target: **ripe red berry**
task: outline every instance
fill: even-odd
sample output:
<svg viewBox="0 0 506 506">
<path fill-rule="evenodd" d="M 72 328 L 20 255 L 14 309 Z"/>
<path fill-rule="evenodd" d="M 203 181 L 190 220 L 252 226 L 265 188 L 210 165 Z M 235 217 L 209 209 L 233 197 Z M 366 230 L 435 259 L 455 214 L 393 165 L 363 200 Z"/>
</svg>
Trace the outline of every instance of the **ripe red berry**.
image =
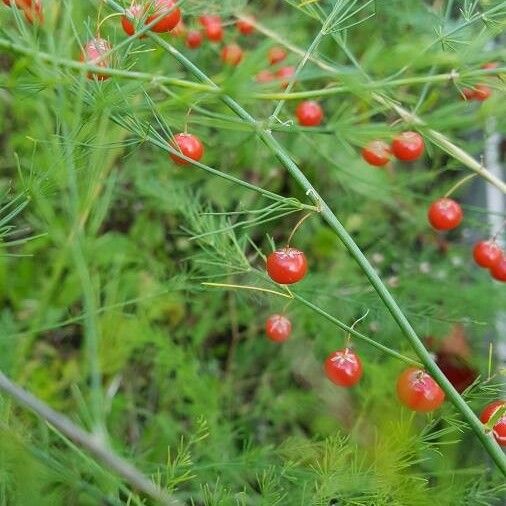
<svg viewBox="0 0 506 506">
<path fill-rule="evenodd" d="M 506 282 L 506 254 L 504 253 L 503 253 L 500 260 L 490 269 L 491 276 L 497 281 Z"/>
<path fill-rule="evenodd" d="M 412 410 L 422 412 L 429 412 L 439 408 L 444 401 L 445 395 L 443 391 L 430 375 L 421 369 L 412 367 L 402 372 L 397 381 L 397 394 L 400 401 L 407 407 Z"/>
<path fill-rule="evenodd" d="M 270 48 L 268 52 L 268 59 L 271 65 L 273 65 L 279 63 L 285 59 L 287 55 L 287 52 L 282 47 L 278 47 L 277 46 Z"/>
<path fill-rule="evenodd" d="M 264 83 L 272 81 L 275 77 L 273 73 L 270 71 L 266 69 L 259 71 L 255 77 L 255 78 L 258 83 Z"/>
<path fill-rule="evenodd" d="M 243 18 L 236 21 L 236 27 L 240 33 L 244 35 L 248 35 L 252 34 L 254 30 L 254 26 L 252 22 L 255 18 Z"/>
<path fill-rule="evenodd" d="M 473 98 L 478 101 L 485 101 L 491 96 L 492 92 L 491 88 L 489 86 L 482 84 L 477 84 L 475 87 L 474 92 L 474 96 Z"/>
<path fill-rule="evenodd" d="M 350 387 L 356 384 L 362 378 L 363 370 L 361 360 L 355 352 L 349 348 L 344 348 L 346 349 L 336 351 L 330 354 L 325 361 L 324 368 L 328 379 L 337 385 L 344 387 Z"/>
<path fill-rule="evenodd" d="M 205 28 L 205 32 L 208 39 L 212 42 L 220 42 L 223 38 L 223 28 L 220 24 L 216 24 L 210 23 L 212 24 L 208 24 Z"/>
<path fill-rule="evenodd" d="M 473 252 L 473 256 L 475 261 L 480 267 L 489 268 L 493 267 L 497 263 L 499 262 L 502 256 L 502 250 L 495 242 L 491 241 L 479 241 L 474 247 Z"/>
<path fill-rule="evenodd" d="M 443 351 L 439 351 L 436 355 L 436 362 L 438 366 L 450 382 L 458 392 L 462 392 L 474 382 L 478 375 L 477 371 L 464 359 L 454 353 Z"/>
<path fill-rule="evenodd" d="M 394 138 L 391 147 L 392 152 L 397 159 L 404 161 L 414 161 L 421 157 L 424 151 L 424 141 L 421 135 L 416 132 L 408 131 L 407 132 L 403 132 Z"/>
<path fill-rule="evenodd" d="M 223 62 L 231 66 L 235 66 L 239 64 L 243 58 L 243 51 L 241 47 L 234 43 L 226 45 L 222 48 L 221 54 L 221 58 Z"/>
<path fill-rule="evenodd" d="M 468 101 L 470 100 L 474 100 L 475 96 L 475 89 L 473 88 L 463 88 L 461 91 L 463 98 Z"/>
<path fill-rule="evenodd" d="M 186 46 L 191 49 L 195 49 L 201 46 L 203 40 L 203 36 L 202 35 L 199 31 L 195 30 L 189 30 L 186 36 Z"/>
<path fill-rule="evenodd" d="M 289 82 L 295 73 L 295 67 L 291 66 L 287 66 L 279 69 L 276 73 L 276 78 L 281 80 L 280 87 L 283 88 L 287 88 Z"/>
<path fill-rule="evenodd" d="M 506 413 L 504 413 L 498 421 L 494 425 L 492 429 L 492 433 L 495 439 L 500 446 L 506 446 Z M 483 424 L 487 424 L 490 419 L 496 414 L 498 410 L 506 406 L 506 401 L 502 400 L 498 400 L 491 403 L 486 406 L 480 415 L 480 419 Z"/>
<path fill-rule="evenodd" d="M 83 49 L 80 59 L 83 62 L 105 68 L 109 67 L 111 62 L 110 57 L 104 55 L 113 49 L 107 40 L 100 38 L 93 38 L 86 43 Z M 99 80 L 106 80 L 110 76 L 93 72 L 88 72 L 88 78 L 91 79 L 95 78 Z"/>
<path fill-rule="evenodd" d="M 152 31 L 160 33 L 168 32 L 176 28 L 179 24 L 181 20 L 181 12 L 179 8 L 174 8 L 176 2 L 173 0 L 151 0 L 142 4 L 134 3 L 125 11 L 129 16 L 139 20 L 146 14 L 151 14 L 145 19 L 145 24 L 149 24 L 158 19 L 160 20 L 151 27 Z M 128 16 L 123 16 L 121 19 L 122 26 L 127 35 L 132 36 L 135 32 L 135 21 L 131 20 Z M 166 16 L 162 16 L 165 12 Z"/>
<path fill-rule="evenodd" d="M 276 282 L 282 284 L 293 284 L 303 279 L 307 272 L 307 261 L 303 252 L 294 248 L 288 247 L 272 252 L 267 258 L 266 266 L 269 277 Z"/>
<path fill-rule="evenodd" d="M 317 102 L 313 101 L 304 101 L 299 104 L 296 109 L 296 114 L 298 121 L 299 125 L 306 126 L 316 126 L 320 125 L 323 119 L 324 113 L 321 107 Z"/>
<path fill-rule="evenodd" d="M 204 148 L 199 138 L 191 134 L 185 133 L 180 133 L 175 135 L 172 143 L 171 144 L 185 156 L 193 160 L 198 161 L 201 159 L 204 153 Z M 170 152 L 170 156 L 175 163 L 182 166 L 190 164 L 190 162 Z"/>
<path fill-rule="evenodd" d="M 152 4 L 150 11 L 152 13 L 146 20 L 146 24 L 149 24 L 159 18 L 161 19 L 151 28 L 151 30 L 158 33 L 168 32 L 175 28 L 181 19 L 181 12 L 179 8 L 174 8 L 176 3 L 174 0 L 152 0 L 151 4 Z M 166 15 L 160 18 L 164 13 Z"/>
<path fill-rule="evenodd" d="M 463 213 L 459 204 L 453 200 L 448 198 L 441 198 L 434 202 L 430 207 L 428 213 L 428 220 L 434 229 L 442 231 L 450 230 L 456 228 L 461 222 L 463 218 Z"/>
<path fill-rule="evenodd" d="M 281 342 L 285 341 L 289 338 L 292 329 L 292 325 L 289 319 L 282 315 L 274 314 L 267 319 L 265 327 L 266 333 L 269 339 L 276 342 Z"/>
<path fill-rule="evenodd" d="M 380 140 L 375 140 L 366 145 L 362 150 L 362 157 L 368 164 L 379 167 L 386 165 L 389 161 L 391 152 L 390 148 L 388 144 Z"/>
<path fill-rule="evenodd" d="M 132 4 L 125 12 L 127 15 L 122 16 L 121 21 L 122 27 L 126 34 L 130 36 L 134 35 L 135 31 L 135 21 L 130 19 L 129 17 L 136 19 L 134 20 L 139 20 L 143 17 L 144 9 L 141 5 L 137 4 Z"/>
<path fill-rule="evenodd" d="M 220 42 L 223 38 L 223 30 L 221 17 L 216 15 L 203 15 L 199 19 L 200 24 L 204 27 L 204 31 L 206 36 L 210 41 L 215 42 Z"/>
<path fill-rule="evenodd" d="M 498 63 L 496 62 L 488 62 L 482 65 L 481 66 L 482 69 L 492 70 L 497 68 L 498 67 Z"/>
</svg>

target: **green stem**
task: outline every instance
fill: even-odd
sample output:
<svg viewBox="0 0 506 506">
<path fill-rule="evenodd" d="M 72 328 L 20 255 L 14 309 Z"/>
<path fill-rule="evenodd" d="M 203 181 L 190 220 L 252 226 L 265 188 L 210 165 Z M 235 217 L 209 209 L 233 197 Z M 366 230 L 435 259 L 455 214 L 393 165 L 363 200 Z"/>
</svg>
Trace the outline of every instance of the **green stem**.
<svg viewBox="0 0 506 506">
<path fill-rule="evenodd" d="M 257 134 L 271 150 L 307 194 L 312 196 L 316 204 L 320 206 L 322 216 L 327 223 L 340 239 L 363 271 L 400 328 L 425 367 L 442 388 L 448 398 L 460 412 L 482 443 L 484 447 L 504 475 L 506 476 L 506 457 L 501 449 L 492 436 L 486 434 L 483 425 L 436 364 L 430 354 L 426 349 L 402 311 L 376 272 L 351 236 L 333 213 L 329 207 L 287 152 L 272 135 L 271 131 L 258 129 Z M 211 79 L 181 53 L 157 35 L 150 33 L 151 38 L 171 54 L 191 73 L 199 80 L 211 86 L 218 87 Z M 220 99 L 241 118 L 253 125 L 257 125 L 256 120 L 239 104 L 231 96 L 221 94 Z M 111 5 L 116 4 L 111 0 L 106 0 Z"/>
<path fill-rule="evenodd" d="M 334 317 L 318 306 L 292 291 L 293 298 L 319 314 L 330 321 L 343 330 L 357 338 L 382 351 L 387 354 L 396 358 L 412 366 L 422 367 L 421 363 L 415 360 L 405 356 L 394 350 L 360 333 L 353 328 L 345 324 L 341 321 Z"/>
<path fill-rule="evenodd" d="M 99 66 L 68 59 L 58 57 L 32 48 L 28 48 L 4 39 L 0 39 L 0 48 L 21 54 L 38 58 L 44 61 L 83 72 L 97 73 L 111 76 L 150 82 L 153 84 L 165 84 L 185 88 L 193 89 L 197 91 L 214 92 L 220 91 L 213 87 L 207 86 L 202 84 L 164 76 L 141 72 L 132 71 Z"/>
<path fill-rule="evenodd" d="M 289 293 L 284 293 L 273 290 L 263 288 L 249 285 L 243 285 L 207 282 L 203 282 L 201 285 L 216 288 L 227 288 L 241 290 L 249 290 L 267 293 L 298 301 L 327 319 L 343 330 L 357 338 L 380 350 L 386 354 L 398 359 L 412 366 L 422 367 L 421 363 L 415 360 L 405 356 L 394 350 L 385 346 L 366 336 L 360 333 L 340 320 L 334 317 L 324 310 L 301 296 L 289 290 Z"/>
<path fill-rule="evenodd" d="M 495 69 L 478 69 L 461 73 L 455 71 L 446 73 L 389 80 L 387 81 L 377 81 L 369 83 L 353 85 L 353 87 L 343 85 L 290 93 L 286 92 L 273 92 L 257 93 L 253 95 L 254 98 L 264 100 L 295 100 L 328 96 L 343 93 L 356 92 L 362 90 L 371 90 L 410 85 L 439 82 L 458 81 L 456 80 L 502 73 L 506 71 L 506 67 L 499 67 Z"/>
<path fill-rule="evenodd" d="M 294 74 L 289 80 L 288 85 L 285 91 L 270 117 L 270 124 L 273 124 L 275 120 L 279 115 L 286 101 L 284 97 L 291 92 L 297 77 L 302 69 L 318 47 L 321 41 L 327 33 L 328 30 L 337 16 L 342 6 L 338 1 L 332 10 L 330 14 L 322 25 L 322 27 L 312 42 L 299 63 Z"/>
<path fill-rule="evenodd" d="M 103 463 L 104 467 L 119 475 L 133 487 L 151 497 L 159 503 L 168 506 L 181 506 L 181 502 L 174 497 L 169 495 L 144 475 L 136 468 L 107 448 L 96 435 L 87 433 L 68 418 L 52 409 L 40 400 L 14 383 L 0 371 L 0 390 L 4 392 L 16 400 L 19 404 L 32 411 L 53 426 L 61 433 L 83 448 Z"/>
</svg>

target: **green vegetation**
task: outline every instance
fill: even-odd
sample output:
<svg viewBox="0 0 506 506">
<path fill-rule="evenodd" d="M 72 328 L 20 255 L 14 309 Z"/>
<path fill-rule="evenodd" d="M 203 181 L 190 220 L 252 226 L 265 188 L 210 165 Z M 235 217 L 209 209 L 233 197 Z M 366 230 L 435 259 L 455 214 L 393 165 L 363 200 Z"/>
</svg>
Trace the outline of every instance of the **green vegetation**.
<svg viewBox="0 0 506 506">
<path fill-rule="evenodd" d="M 180 36 L 153 34 L 139 23 L 135 37 L 124 35 L 119 16 L 131 1 L 91 0 L 87 2 L 43 0 L 44 23 L 27 24 L 22 10 L 0 4 L 1 33 L 0 270 L 0 391 L 0 505 L 131 505 L 152 504 L 227 505 L 497 505 L 504 499 L 505 455 L 474 416 L 490 401 L 504 397 L 504 371 L 496 359 L 498 314 L 505 306 L 504 286 L 472 263 L 472 243 L 504 232 L 491 228 L 480 193 L 487 184 L 504 191 L 504 183 L 482 164 L 486 136 L 505 131 L 504 50 L 497 41 L 506 25 L 506 1 L 365 1 L 179 1 L 187 27 L 199 28 L 198 15 L 221 14 L 227 43 L 236 41 L 246 52 L 239 66 L 225 66 L 219 57 L 222 45 L 205 41 L 198 50 L 189 50 Z M 454 401 L 427 415 L 411 413 L 397 401 L 394 384 L 407 363 L 423 364 Z M 426 155 L 412 164 L 393 161 L 383 170 L 365 164 L 360 148 L 376 138 L 388 142 L 405 130 L 417 130 L 425 139 Z M 265 273 L 265 256 L 288 243 L 306 252 L 310 271 L 303 281 L 288 289 L 269 280 Z M 350 341 L 363 361 L 364 377 L 353 389 L 338 388 L 326 379 L 321 366 L 328 355 Z M 450 343 L 480 375 L 460 398 L 426 352 Z M 461 227 L 443 234 L 430 229 L 426 216 L 429 205 L 455 187 L 451 196 L 460 202 L 465 216 Z M 287 48 L 286 64 L 298 68 L 286 90 L 276 80 L 258 84 L 254 77 L 267 66 L 267 50 L 275 45 Z M 171 160 L 173 134 L 185 131 L 197 135 L 206 150 L 201 161 L 180 167 Z M 286 313 L 294 329 L 287 343 L 274 343 L 265 338 L 264 322 L 271 313 Z M 326 115 L 320 127 L 297 126 L 295 107 L 306 98 L 318 100 Z M 81 63 L 78 58 L 88 39 L 101 36 L 114 48 L 103 60 Z M 14 388 L 6 377 L 76 424 L 67 431 Z M 462 100 L 463 90 L 486 82 L 493 94 L 483 102 Z M 254 34 L 239 35 L 233 23 L 244 14 L 256 15 Z M 78 426 L 93 436 L 83 442 L 74 436 Z M 481 67 L 497 61 L 498 69 Z"/>
</svg>

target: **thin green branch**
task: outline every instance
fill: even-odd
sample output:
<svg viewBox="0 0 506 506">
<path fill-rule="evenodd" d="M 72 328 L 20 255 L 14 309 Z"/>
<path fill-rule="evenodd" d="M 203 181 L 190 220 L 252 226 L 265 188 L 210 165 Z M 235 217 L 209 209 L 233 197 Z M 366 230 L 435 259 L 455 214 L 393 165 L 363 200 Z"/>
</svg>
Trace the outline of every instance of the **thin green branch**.
<svg viewBox="0 0 506 506">
<path fill-rule="evenodd" d="M 255 93 L 252 97 L 262 100 L 278 100 L 282 98 L 285 100 L 295 100 L 328 96 L 337 94 L 371 90 L 402 86 L 440 82 L 445 82 L 463 80 L 470 78 L 489 75 L 498 74 L 506 72 L 506 67 L 500 67 L 493 69 L 478 69 L 462 72 L 453 71 L 448 73 L 436 74 L 424 76 L 417 76 L 399 79 L 384 80 L 365 83 L 355 84 L 352 86 L 342 85 L 290 93 L 282 92 L 267 92 Z"/>
<path fill-rule="evenodd" d="M 75 443 L 82 447 L 100 461 L 108 469 L 120 476 L 134 488 L 146 494 L 161 504 L 167 506 L 182 506 L 181 502 L 174 497 L 169 495 L 150 480 L 135 467 L 102 444 L 101 440 L 92 434 L 87 433 L 68 418 L 52 409 L 40 400 L 14 383 L 0 371 L 0 390 L 12 397 L 21 405 L 38 415 Z"/>
<path fill-rule="evenodd" d="M 356 338 L 363 341 L 387 354 L 404 362 L 412 366 L 423 367 L 421 363 L 398 352 L 374 340 L 355 330 L 354 328 L 347 325 L 318 306 L 292 291 L 294 299 L 316 312 Z"/>
<path fill-rule="evenodd" d="M 246 285 L 229 284 L 221 283 L 203 282 L 202 285 L 205 286 L 220 288 L 228 288 L 242 290 L 248 290 L 262 292 L 271 294 L 279 296 L 290 299 L 294 299 L 291 295 L 287 293 L 280 292 L 273 290 L 254 286 Z"/>
<path fill-rule="evenodd" d="M 322 26 L 319 32 L 313 40 L 303 57 L 297 66 L 294 75 L 290 78 L 287 86 L 284 95 L 290 93 L 298 76 L 310 57 L 314 54 L 323 38 L 327 35 L 329 28 L 332 24 L 340 12 L 341 8 L 340 2 L 337 2 L 334 6 L 331 12 L 327 18 L 322 24 Z M 273 124 L 278 117 L 285 103 L 285 99 L 282 97 L 276 106 L 270 118 L 270 124 Z"/>
<path fill-rule="evenodd" d="M 315 204 L 320 206 L 322 217 L 343 243 L 365 274 L 427 370 L 434 378 L 445 392 L 448 398 L 460 412 L 482 443 L 484 447 L 503 474 L 506 476 L 506 457 L 495 440 L 484 432 L 483 425 L 436 364 L 402 311 L 374 269 L 353 239 L 282 145 L 275 139 L 270 131 L 258 129 L 257 134 L 282 163 L 303 190 L 312 197 Z M 151 32 L 149 36 L 159 45 L 164 48 L 173 56 L 191 73 L 199 80 L 212 86 L 218 87 L 209 77 L 170 44 Z M 257 124 L 256 120 L 240 105 L 231 96 L 221 94 L 220 99 L 233 111 L 244 120 L 252 124 Z M 106 0 L 110 6 L 116 3 L 112 0 Z M 453 148 L 458 148 L 450 143 Z"/>
<path fill-rule="evenodd" d="M 209 86 L 185 80 L 148 73 L 105 67 L 59 57 L 36 49 L 25 47 L 5 39 L 0 38 L 0 48 L 20 54 L 33 57 L 52 64 L 62 67 L 70 68 L 83 73 L 96 73 L 114 77 L 119 77 L 136 80 L 146 81 L 154 85 L 165 84 L 190 89 L 197 91 L 214 92 L 216 93 L 218 90 Z"/>
</svg>

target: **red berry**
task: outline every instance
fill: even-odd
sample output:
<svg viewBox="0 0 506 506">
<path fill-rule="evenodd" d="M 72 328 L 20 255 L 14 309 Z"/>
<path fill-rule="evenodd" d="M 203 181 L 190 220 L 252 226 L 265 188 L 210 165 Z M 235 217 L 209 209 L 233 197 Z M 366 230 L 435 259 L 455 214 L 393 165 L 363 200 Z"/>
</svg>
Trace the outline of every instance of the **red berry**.
<svg viewBox="0 0 506 506">
<path fill-rule="evenodd" d="M 475 98 L 475 89 L 473 88 L 463 88 L 461 93 L 462 93 L 463 98 L 468 101 L 470 100 L 474 100 Z"/>
<path fill-rule="evenodd" d="M 506 254 L 503 253 L 500 260 L 490 269 L 491 276 L 498 281 L 505 282 L 506 282 Z"/>
<path fill-rule="evenodd" d="M 202 158 L 204 152 L 204 148 L 199 138 L 191 134 L 185 133 L 180 133 L 175 135 L 172 143 L 171 144 L 185 156 L 193 160 L 198 161 Z M 190 164 L 190 162 L 170 152 L 170 156 L 175 163 L 182 166 Z"/>
<path fill-rule="evenodd" d="M 274 314 L 267 319 L 265 327 L 266 333 L 269 339 L 276 342 L 281 342 L 285 341 L 289 338 L 292 329 L 292 325 L 289 319 L 282 315 Z"/>
<path fill-rule="evenodd" d="M 223 38 L 223 29 L 221 25 L 219 24 L 213 24 L 211 23 L 205 27 L 205 32 L 208 39 L 212 42 L 220 42 Z"/>
<path fill-rule="evenodd" d="M 255 18 L 243 18 L 236 21 L 236 27 L 240 33 L 244 35 L 248 35 L 252 34 L 254 30 L 254 26 L 252 22 Z"/>
<path fill-rule="evenodd" d="M 378 167 L 386 165 L 389 161 L 391 152 L 390 148 L 388 144 L 380 140 L 375 140 L 366 145 L 362 150 L 362 156 L 365 161 L 369 164 Z"/>
<path fill-rule="evenodd" d="M 497 68 L 498 67 L 498 63 L 496 62 L 489 62 L 482 65 L 481 66 L 482 69 L 492 70 Z"/>
<path fill-rule="evenodd" d="M 485 101 L 491 96 L 492 92 L 491 88 L 489 86 L 482 84 L 477 84 L 474 91 L 474 96 L 473 98 L 478 101 Z"/>
<path fill-rule="evenodd" d="M 445 399 L 445 395 L 443 391 L 430 375 L 421 369 L 412 367 L 405 370 L 399 377 L 397 383 L 397 394 L 400 401 L 407 407 L 412 410 L 422 412 L 429 412 L 434 410 L 441 406 Z"/>
<path fill-rule="evenodd" d="M 441 198 L 434 202 L 430 207 L 428 213 L 428 220 L 434 229 L 442 231 L 450 230 L 456 228 L 461 222 L 463 218 L 463 213 L 459 204 L 453 200 L 448 198 Z"/>
<path fill-rule="evenodd" d="M 436 362 L 438 366 L 450 382 L 458 392 L 462 392 L 474 382 L 478 374 L 476 370 L 472 368 L 466 360 L 456 354 L 443 351 L 439 351 L 436 356 Z"/>
<path fill-rule="evenodd" d="M 143 16 L 144 10 L 139 4 L 133 4 L 125 11 L 128 15 L 136 20 L 140 20 Z M 126 15 L 121 18 L 122 27 L 126 34 L 130 36 L 134 35 L 135 31 L 134 21 L 130 19 Z"/>
<path fill-rule="evenodd" d="M 299 125 L 306 126 L 316 126 L 320 125 L 323 119 L 324 114 L 322 108 L 317 102 L 313 101 L 304 101 L 299 104 L 296 109 L 296 114 L 298 121 Z"/>
<path fill-rule="evenodd" d="M 102 56 L 111 51 L 112 47 L 107 40 L 100 38 L 93 38 L 86 43 L 83 49 L 80 59 L 83 62 L 105 68 L 110 66 L 111 61 L 109 56 L 104 57 Z M 110 76 L 93 72 L 89 72 L 88 75 L 89 79 L 97 78 L 99 80 L 106 80 Z"/>
<path fill-rule="evenodd" d="M 473 256 L 476 263 L 481 267 L 488 268 L 492 267 L 499 262 L 502 256 L 502 250 L 495 242 L 491 241 L 479 241 L 474 247 L 473 252 Z"/>
<path fill-rule="evenodd" d="M 282 80 L 280 84 L 281 88 L 285 88 L 288 86 L 289 82 L 295 73 L 295 67 L 291 66 L 287 66 L 279 69 L 276 73 L 276 77 Z"/>
<path fill-rule="evenodd" d="M 424 141 L 421 135 L 416 132 L 408 131 L 402 133 L 395 137 L 391 145 L 391 149 L 395 157 L 403 161 L 414 161 L 421 157 L 424 151 Z"/>
<path fill-rule="evenodd" d="M 287 53 L 282 47 L 278 47 L 277 46 L 270 48 L 268 52 L 268 59 L 271 65 L 273 65 L 279 63 L 285 59 L 287 55 Z"/>
<path fill-rule="evenodd" d="M 361 379 L 363 372 L 362 364 L 360 359 L 356 353 L 349 348 L 344 348 L 346 349 L 336 351 L 330 354 L 325 361 L 324 367 L 327 377 L 335 384 L 344 387 L 350 387 L 356 384 Z"/>
<path fill-rule="evenodd" d="M 260 83 L 264 83 L 272 81 L 275 77 L 273 73 L 271 71 L 264 69 L 257 73 L 255 77 L 256 81 Z"/>
<path fill-rule="evenodd" d="M 504 413 L 498 421 L 494 425 L 492 429 L 492 433 L 495 439 L 500 446 L 506 446 L 506 413 Z M 490 419 L 496 414 L 498 410 L 506 406 L 506 401 L 502 400 L 498 400 L 491 403 L 486 406 L 480 415 L 480 419 L 483 424 L 487 424 Z"/>
<path fill-rule="evenodd" d="M 199 31 L 195 30 L 189 30 L 186 36 L 186 46 L 191 49 L 195 49 L 201 46 L 203 38 L 201 33 Z"/>
<path fill-rule="evenodd" d="M 272 252 L 267 258 L 266 266 L 269 277 L 276 282 L 282 284 L 292 284 L 301 280 L 305 277 L 307 270 L 307 261 L 303 252 L 291 247 L 288 247 Z"/>
<path fill-rule="evenodd" d="M 231 66 L 235 66 L 239 64 L 243 58 L 243 51 L 241 47 L 235 43 L 231 43 L 223 47 L 221 53 L 221 58 L 223 62 Z"/>
<path fill-rule="evenodd" d="M 146 20 L 146 24 L 149 24 L 159 18 L 161 19 L 151 28 L 152 31 L 159 33 L 169 32 L 176 27 L 181 19 L 181 12 L 179 8 L 174 8 L 176 2 L 173 0 L 152 0 L 151 4 L 152 4 L 150 11 L 152 14 Z M 166 15 L 160 18 L 164 13 Z"/>
<path fill-rule="evenodd" d="M 213 42 L 220 42 L 223 38 L 223 30 L 221 17 L 216 15 L 204 15 L 199 18 L 199 22 L 204 28 L 205 34 L 208 39 Z"/>
</svg>

